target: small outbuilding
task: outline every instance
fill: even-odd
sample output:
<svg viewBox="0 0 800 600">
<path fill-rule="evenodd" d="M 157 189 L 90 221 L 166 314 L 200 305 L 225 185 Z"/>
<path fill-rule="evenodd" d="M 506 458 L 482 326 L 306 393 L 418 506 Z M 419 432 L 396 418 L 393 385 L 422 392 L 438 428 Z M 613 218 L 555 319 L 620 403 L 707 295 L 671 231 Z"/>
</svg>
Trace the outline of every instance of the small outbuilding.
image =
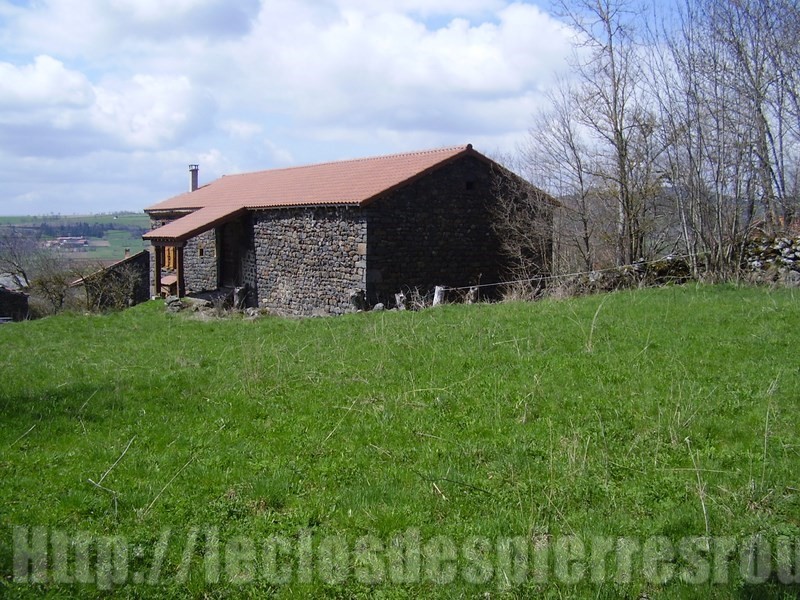
<svg viewBox="0 0 800 600">
<path fill-rule="evenodd" d="M 96 310 L 114 308 L 123 308 L 135 305 L 150 299 L 149 281 L 150 273 L 150 253 L 144 250 L 133 255 L 126 248 L 126 255 L 123 259 L 71 283 L 70 288 L 83 288 L 87 308 Z"/>
<path fill-rule="evenodd" d="M 9 289 L 0 284 L 0 323 L 12 321 L 21 321 L 28 318 L 29 310 L 28 295 L 20 291 Z"/>
<path fill-rule="evenodd" d="M 246 286 L 249 304 L 288 314 L 340 314 L 350 310 L 352 293 L 362 293 L 368 303 L 393 303 L 396 292 L 416 289 L 425 294 L 438 285 L 458 287 L 502 282 L 509 269 L 493 224 L 498 189 L 505 180 L 511 188 L 545 196 L 522 179 L 467 145 L 458 147 L 225 176 L 199 187 L 197 165 L 190 165 L 190 191 L 146 208 L 154 229 L 142 237 L 154 245 L 154 290 L 159 293 L 165 280 L 176 287 L 177 295 Z"/>
</svg>

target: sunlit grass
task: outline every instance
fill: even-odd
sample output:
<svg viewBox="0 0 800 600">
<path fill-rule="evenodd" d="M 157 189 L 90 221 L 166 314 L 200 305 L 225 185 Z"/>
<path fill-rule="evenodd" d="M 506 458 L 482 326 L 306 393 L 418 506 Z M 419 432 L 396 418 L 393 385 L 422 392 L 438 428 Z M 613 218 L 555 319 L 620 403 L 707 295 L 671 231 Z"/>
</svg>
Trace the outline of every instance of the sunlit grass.
<svg viewBox="0 0 800 600">
<path fill-rule="evenodd" d="M 365 534 L 387 540 L 398 532 L 417 528 L 423 537 L 580 536 L 748 536 L 759 532 L 800 537 L 797 467 L 800 442 L 797 353 L 800 310 L 792 290 L 688 286 L 532 304 L 447 306 L 421 312 L 360 314 L 328 319 L 197 320 L 164 314 L 160 302 L 105 316 L 64 316 L 0 327 L 0 466 L 3 474 L 0 548 L 3 574 L 11 574 L 11 526 L 23 524 L 117 536 L 152 546 L 164 529 L 216 528 L 222 541 L 241 534 L 257 540 L 309 530 L 318 540 L 335 533 L 353 540 Z M 610 597 L 654 594 L 728 597 L 744 589 L 740 580 L 692 587 L 652 584 L 639 575 L 623 586 L 610 582 L 527 581 L 504 589 L 495 577 L 487 585 L 417 583 L 374 587 L 348 580 L 332 588 L 316 583 L 279 586 L 206 583 L 200 557 L 193 565 L 189 593 L 306 595 L 464 596 L 523 597 L 532 595 Z M 0 588 L 6 595 L 106 595 L 92 586 L 38 587 L 13 584 L 6 579 Z M 116 591 L 124 596 L 183 594 L 183 587 L 169 582 L 156 588 L 128 585 Z M 182 548 L 178 543 L 168 554 L 178 564 Z M 98 488 L 94 485 L 129 447 Z"/>
</svg>

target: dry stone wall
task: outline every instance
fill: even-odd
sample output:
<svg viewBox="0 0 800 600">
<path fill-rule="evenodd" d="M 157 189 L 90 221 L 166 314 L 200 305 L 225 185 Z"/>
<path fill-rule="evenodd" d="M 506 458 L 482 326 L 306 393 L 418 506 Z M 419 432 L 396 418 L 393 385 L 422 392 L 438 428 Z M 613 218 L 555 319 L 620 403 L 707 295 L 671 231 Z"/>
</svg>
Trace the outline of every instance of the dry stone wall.
<svg viewBox="0 0 800 600">
<path fill-rule="evenodd" d="M 800 286 L 800 236 L 795 237 L 756 238 L 747 243 L 744 254 L 745 267 L 749 270 L 756 281 L 780 282 Z"/>
<path fill-rule="evenodd" d="M 316 208 L 273 209 L 255 212 L 253 216 L 253 226 L 257 272 L 257 293 L 260 307 L 295 315 L 328 314 L 341 314 L 351 309 L 349 295 L 350 289 L 364 289 L 366 280 L 366 263 L 365 259 L 367 229 L 365 216 L 359 209 L 343 207 L 314 207 Z"/>
</svg>

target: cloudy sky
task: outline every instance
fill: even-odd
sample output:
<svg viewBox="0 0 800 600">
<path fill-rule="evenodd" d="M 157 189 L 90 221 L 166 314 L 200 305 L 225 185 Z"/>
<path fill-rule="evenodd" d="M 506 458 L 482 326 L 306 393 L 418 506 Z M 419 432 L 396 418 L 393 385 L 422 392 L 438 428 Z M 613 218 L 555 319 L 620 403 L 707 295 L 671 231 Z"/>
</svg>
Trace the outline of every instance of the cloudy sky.
<svg viewBox="0 0 800 600">
<path fill-rule="evenodd" d="M 546 101 L 543 94 L 564 69 L 569 52 L 569 30 L 548 14 L 545 2 L 494 0 L 0 0 L 0 214 L 70 214 L 138 209 L 185 190 L 188 163 L 199 163 L 201 184 L 224 174 L 468 143 L 487 154 L 511 153 L 531 125 L 533 112 Z"/>
</svg>

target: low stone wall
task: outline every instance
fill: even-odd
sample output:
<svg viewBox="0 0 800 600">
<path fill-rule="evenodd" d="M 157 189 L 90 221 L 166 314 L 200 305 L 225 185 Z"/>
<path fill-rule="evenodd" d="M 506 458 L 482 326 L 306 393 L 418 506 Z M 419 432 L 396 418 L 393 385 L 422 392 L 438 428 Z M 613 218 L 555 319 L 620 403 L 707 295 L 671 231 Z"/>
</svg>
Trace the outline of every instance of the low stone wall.
<svg viewBox="0 0 800 600">
<path fill-rule="evenodd" d="M 744 253 L 744 266 L 755 280 L 767 282 L 781 282 L 800 287 L 800 236 L 796 237 L 756 238 L 747 243 Z"/>
<path fill-rule="evenodd" d="M 0 317 L 10 318 L 15 321 L 20 321 L 28 318 L 28 295 L 23 293 L 0 287 Z"/>
<path fill-rule="evenodd" d="M 257 271 L 257 293 L 260 307 L 296 315 L 327 314 L 342 314 L 352 309 L 348 292 L 352 289 L 364 289 L 366 284 L 366 265 L 365 258 L 367 229 L 365 215 L 357 210 L 341 207 L 319 207 L 315 208 L 275 209 L 260 211 L 253 215 L 253 225 Z"/>
</svg>

